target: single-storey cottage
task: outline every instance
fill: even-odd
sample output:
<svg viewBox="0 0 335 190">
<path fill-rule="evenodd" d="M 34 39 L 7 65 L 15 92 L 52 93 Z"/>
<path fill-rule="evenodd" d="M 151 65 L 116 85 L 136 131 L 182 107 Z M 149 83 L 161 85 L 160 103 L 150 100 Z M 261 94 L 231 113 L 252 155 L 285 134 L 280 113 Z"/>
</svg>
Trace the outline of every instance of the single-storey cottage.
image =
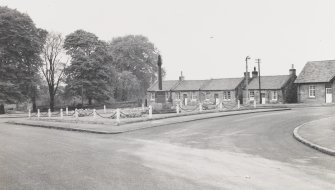
<svg viewBox="0 0 335 190">
<path fill-rule="evenodd" d="M 250 102 L 256 101 L 258 104 L 260 101 L 260 96 L 262 99 L 262 104 L 283 103 L 293 103 L 297 101 L 296 94 L 297 88 L 293 81 L 296 79 L 296 71 L 293 67 L 289 71 L 289 75 L 285 75 L 263 76 L 258 76 L 258 73 L 255 67 L 252 73 L 252 77 L 248 85 L 248 100 L 246 96 L 244 98 L 244 102 L 247 102 L 247 100 Z M 244 89 L 244 94 L 246 94 L 246 89 Z M 261 87 L 259 89 L 259 81 Z M 261 91 L 261 93 L 258 92 Z"/>
<path fill-rule="evenodd" d="M 295 82 L 298 86 L 298 92 L 297 94 L 299 103 L 335 103 L 335 91 L 334 93 L 335 85 L 335 60 L 328 60 L 326 61 L 315 61 L 307 62 Z"/>
</svg>

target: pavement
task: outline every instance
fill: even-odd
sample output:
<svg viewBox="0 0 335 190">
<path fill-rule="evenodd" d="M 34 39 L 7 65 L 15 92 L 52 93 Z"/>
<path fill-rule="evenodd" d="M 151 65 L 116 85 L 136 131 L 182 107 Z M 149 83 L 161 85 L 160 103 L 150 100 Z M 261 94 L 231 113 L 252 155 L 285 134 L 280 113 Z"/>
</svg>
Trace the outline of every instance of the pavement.
<svg viewBox="0 0 335 190">
<path fill-rule="evenodd" d="M 306 123 L 299 126 L 295 129 L 293 134 L 296 139 L 304 144 L 320 151 L 327 154 L 335 156 L 335 117 L 331 116 L 333 117 L 324 118 L 309 122 Z"/>
<path fill-rule="evenodd" d="M 285 108 L 279 108 L 273 109 L 260 109 L 244 110 L 221 112 L 205 112 L 201 114 L 192 114 L 187 113 L 183 114 L 163 114 L 156 116 L 154 116 L 152 120 L 145 119 L 129 119 L 125 121 L 123 119 L 121 125 L 116 125 L 115 119 L 105 119 L 101 122 L 98 121 L 102 119 L 96 119 L 96 121 L 91 121 L 93 117 L 86 117 L 90 119 L 87 123 L 84 122 L 88 120 L 82 120 L 78 122 L 72 118 L 71 120 L 67 120 L 42 118 L 40 120 L 34 119 L 23 119 L 13 120 L 9 123 L 16 124 L 37 127 L 49 128 L 62 130 L 84 132 L 102 134 L 115 134 L 137 130 L 174 124 L 194 121 L 199 120 L 238 115 L 265 112 L 286 111 L 291 109 Z"/>
<path fill-rule="evenodd" d="M 84 133 L 8 124 L 7 121 L 18 120 L 11 118 L 0 118 L 0 189 L 25 189 L 29 190 L 60 189 L 96 189 L 165 190 L 183 190 L 187 189 L 198 190 L 231 190 L 250 189 L 265 190 L 272 189 L 312 190 L 335 189 L 335 157 L 320 152 L 304 145 L 292 137 L 292 132 L 296 127 L 305 123 L 335 115 L 333 107 L 295 109 L 284 111 L 255 113 L 193 121 L 162 126 L 112 135 Z"/>
</svg>

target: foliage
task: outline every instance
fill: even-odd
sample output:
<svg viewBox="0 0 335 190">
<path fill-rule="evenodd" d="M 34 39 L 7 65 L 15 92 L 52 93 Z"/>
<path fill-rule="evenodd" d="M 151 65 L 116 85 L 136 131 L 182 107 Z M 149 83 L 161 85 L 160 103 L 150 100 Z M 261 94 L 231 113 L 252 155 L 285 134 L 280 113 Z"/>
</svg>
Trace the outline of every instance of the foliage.
<svg viewBox="0 0 335 190">
<path fill-rule="evenodd" d="M 127 36 L 115 38 L 110 42 L 110 50 L 113 57 L 115 66 L 120 72 L 127 71 L 133 74 L 137 79 L 139 83 L 140 87 L 140 91 L 138 95 L 143 96 L 145 95 L 146 90 L 157 78 L 156 74 L 158 70 L 157 61 L 158 51 L 154 45 L 145 37 L 141 35 L 127 35 Z"/>
<path fill-rule="evenodd" d="M 113 88 L 112 85 L 115 77 L 114 68 L 112 64 L 112 58 L 109 54 L 107 44 L 104 42 L 99 40 L 94 34 L 81 30 L 78 30 L 73 33 L 67 36 L 65 40 L 64 46 L 68 53 L 72 58 L 70 66 L 66 70 L 67 77 L 66 81 L 67 85 L 66 90 L 75 95 L 80 95 L 82 92 L 88 100 L 90 105 L 93 99 L 100 101 L 104 101 L 109 99 L 112 95 Z"/>
<path fill-rule="evenodd" d="M 137 96 L 138 98 L 139 93 L 141 90 L 140 83 L 135 75 L 134 75 L 129 71 L 124 71 L 120 73 L 118 73 L 117 78 L 116 89 L 115 87 L 114 95 L 115 99 L 120 99 L 118 100 L 125 101 L 131 99 L 136 99 Z"/>
<path fill-rule="evenodd" d="M 12 102 L 25 99 L 35 94 L 36 86 L 35 79 L 37 78 L 38 68 L 41 63 L 39 55 L 44 42 L 45 36 L 44 37 L 45 32 L 43 30 L 36 28 L 30 17 L 26 14 L 20 13 L 19 11 L 11 9 L 7 7 L 0 7 L 0 85 L 0 100 L 7 102 Z"/>
</svg>

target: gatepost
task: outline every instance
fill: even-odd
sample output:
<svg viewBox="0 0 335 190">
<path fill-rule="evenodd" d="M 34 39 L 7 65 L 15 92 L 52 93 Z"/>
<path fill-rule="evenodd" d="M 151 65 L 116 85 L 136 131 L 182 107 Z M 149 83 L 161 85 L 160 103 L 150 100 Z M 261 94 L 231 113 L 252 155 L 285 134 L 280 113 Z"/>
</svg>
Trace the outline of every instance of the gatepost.
<svg viewBox="0 0 335 190">
<path fill-rule="evenodd" d="M 176 112 L 178 115 L 180 110 L 179 109 L 179 104 L 176 104 Z"/>
<path fill-rule="evenodd" d="M 68 111 L 68 107 L 66 107 L 66 116 L 70 115 L 69 114 Z"/>
<path fill-rule="evenodd" d="M 118 107 L 116 110 L 116 120 L 119 125 L 120 122 L 120 110 Z"/>
<path fill-rule="evenodd" d="M 106 113 L 106 106 L 104 104 L 104 113 Z"/>
<path fill-rule="evenodd" d="M 153 118 L 152 117 L 152 106 L 150 104 L 149 109 L 149 119 Z"/>
<path fill-rule="evenodd" d="M 93 118 L 96 118 L 96 109 L 93 109 Z"/>
<path fill-rule="evenodd" d="M 202 112 L 203 110 L 202 103 L 199 103 L 199 111 Z"/>
<path fill-rule="evenodd" d="M 51 115 L 51 111 L 49 107 L 48 112 L 48 116 L 50 119 Z"/>
<path fill-rule="evenodd" d="M 32 110 L 28 109 L 28 117 L 30 120 L 31 116 L 31 111 Z"/>
<path fill-rule="evenodd" d="M 37 116 L 39 120 L 40 117 L 40 109 L 37 110 Z"/>
<path fill-rule="evenodd" d="M 240 101 L 239 99 L 237 103 L 239 103 L 237 105 L 237 109 L 240 109 Z"/>
<path fill-rule="evenodd" d="M 62 120 L 63 118 L 63 109 L 60 109 L 60 116 Z"/>
<path fill-rule="evenodd" d="M 256 101 L 254 101 L 254 108 L 256 108 Z"/>
</svg>

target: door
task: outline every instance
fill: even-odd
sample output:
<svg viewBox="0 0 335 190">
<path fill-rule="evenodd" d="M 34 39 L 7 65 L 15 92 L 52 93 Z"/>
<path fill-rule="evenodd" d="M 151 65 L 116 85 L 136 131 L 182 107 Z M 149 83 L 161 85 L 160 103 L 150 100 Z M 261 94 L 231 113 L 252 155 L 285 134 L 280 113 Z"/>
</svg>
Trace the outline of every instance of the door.
<svg viewBox="0 0 335 190">
<path fill-rule="evenodd" d="M 187 94 L 183 94 L 183 103 L 186 107 L 187 105 Z"/>
<path fill-rule="evenodd" d="M 267 103 L 266 102 L 265 93 L 261 93 L 262 103 L 263 104 Z"/>
<path fill-rule="evenodd" d="M 214 94 L 214 98 L 215 104 L 216 106 L 219 102 L 219 98 L 218 100 L 219 96 L 218 94 Z"/>
<path fill-rule="evenodd" d="M 326 88 L 326 103 L 332 103 L 332 88 Z"/>
</svg>

